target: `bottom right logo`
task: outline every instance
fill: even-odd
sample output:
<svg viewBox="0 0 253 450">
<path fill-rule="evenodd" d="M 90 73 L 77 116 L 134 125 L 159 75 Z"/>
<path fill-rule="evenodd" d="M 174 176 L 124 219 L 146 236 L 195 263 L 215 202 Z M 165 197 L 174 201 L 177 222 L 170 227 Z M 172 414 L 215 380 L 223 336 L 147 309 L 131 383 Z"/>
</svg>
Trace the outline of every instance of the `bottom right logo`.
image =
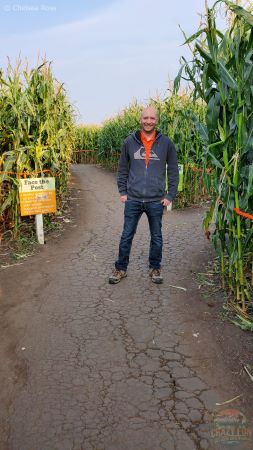
<svg viewBox="0 0 253 450">
<path fill-rule="evenodd" d="M 240 410 L 234 409 L 225 409 L 215 414 L 212 426 L 211 432 L 211 436 L 216 444 L 218 444 L 220 448 L 238 448 L 243 449 L 250 448 L 247 446 L 251 440 L 252 436 L 252 431 L 250 427 L 244 414 Z"/>
</svg>

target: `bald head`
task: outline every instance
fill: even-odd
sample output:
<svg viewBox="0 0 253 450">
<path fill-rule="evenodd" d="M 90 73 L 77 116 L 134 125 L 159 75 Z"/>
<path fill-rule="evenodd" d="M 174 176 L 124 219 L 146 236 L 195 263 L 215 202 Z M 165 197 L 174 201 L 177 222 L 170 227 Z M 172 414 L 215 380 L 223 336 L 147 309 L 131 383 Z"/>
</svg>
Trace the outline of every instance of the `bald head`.
<svg viewBox="0 0 253 450">
<path fill-rule="evenodd" d="M 157 110 L 153 107 L 149 106 L 151 107 L 144 108 L 141 114 L 141 119 L 140 121 L 141 125 L 141 129 L 145 134 L 149 135 L 153 133 L 156 127 L 158 120 Z"/>
<path fill-rule="evenodd" d="M 141 120 L 143 117 L 150 116 L 155 117 L 157 121 L 157 111 L 155 107 L 150 106 L 148 107 L 143 109 L 141 115 Z"/>
</svg>

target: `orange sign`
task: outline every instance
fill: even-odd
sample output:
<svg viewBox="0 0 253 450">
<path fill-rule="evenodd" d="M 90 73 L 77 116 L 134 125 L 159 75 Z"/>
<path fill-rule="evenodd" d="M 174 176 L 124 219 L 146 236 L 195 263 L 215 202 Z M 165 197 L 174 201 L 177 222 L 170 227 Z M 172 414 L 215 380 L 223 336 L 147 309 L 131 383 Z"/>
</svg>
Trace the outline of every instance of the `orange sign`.
<svg viewBox="0 0 253 450">
<path fill-rule="evenodd" d="M 51 213 L 56 211 L 56 203 L 55 182 L 55 178 L 51 177 L 44 177 L 40 178 L 32 178 L 22 179 L 18 181 L 20 182 L 19 189 L 19 194 L 20 202 L 21 216 L 41 214 Z"/>
</svg>

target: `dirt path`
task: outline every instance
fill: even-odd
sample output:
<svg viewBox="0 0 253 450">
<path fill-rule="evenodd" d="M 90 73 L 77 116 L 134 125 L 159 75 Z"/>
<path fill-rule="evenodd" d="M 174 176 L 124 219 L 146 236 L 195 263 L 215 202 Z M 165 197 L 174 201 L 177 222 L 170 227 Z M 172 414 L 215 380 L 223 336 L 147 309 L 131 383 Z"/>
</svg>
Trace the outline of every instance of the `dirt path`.
<svg viewBox="0 0 253 450">
<path fill-rule="evenodd" d="M 92 166 L 74 166 L 74 184 L 77 188 L 75 220 L 59 238 L 52 240 L 22 265 L 6 269 L 0 274 L 2 279 L 0 349 L 1 366 L 0 371 L 1 394 L 0 423 L 0 450 L 187 450 L 219 448 L 210 436 L 214 412 L 228 408 L 215 405 L 241 394 L 240 398 L 227 407 L 239 409 L 250 421 L 246 390 L 240 391 L 235 375 L 228 368 L 220 346 L 213 333 L 210 310 L 201 299 L 197 284 L 192 275 L 192 271 L 200 271 L 210 247 L 204 239 L 201 229 L 201 209 L 176 211 L 163 217 L 164 248 L 163 272 L 165 280 L 163 285 L 152 285 L 147 273 L 148 227 L 146 217 L 142 218 L 134 242 L 128 277 L 116 286 L 109 285 L 107 280 L 117 252 L 123 217 L 123 206 L 119 204 L 114 174 Z M 176 289 L 170 285 L 185 287 L 187 291 Z M 238 448 L 253 448 L 252 443 L 245 447 L 241 444 Z"/>
</svg>

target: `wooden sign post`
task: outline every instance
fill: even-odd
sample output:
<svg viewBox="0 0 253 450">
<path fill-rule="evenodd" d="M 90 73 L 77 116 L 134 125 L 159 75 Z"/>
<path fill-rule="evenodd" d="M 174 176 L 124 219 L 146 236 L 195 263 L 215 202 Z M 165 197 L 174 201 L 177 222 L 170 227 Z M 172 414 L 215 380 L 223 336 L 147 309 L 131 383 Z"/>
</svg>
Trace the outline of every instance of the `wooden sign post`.
<svg viewBox="0 0 253 450">
<path fill-rule="evenodd" d="M 39 244 L 44 244 L 44 236 L 43 219 L 43 215 L 41 214 L 36 214 L 35 217 L 35 221 L 36 231 L 37 239 Z"/>
<path fill-rule="evenodd" d="M 43 214 L 55 212 L 56 210 L 55 177 L 43 177 L 39 178 L 35 178 L 19 179 L 19 192 L 20 204 L 21 216 L 35 215 L 36 231 L 38 241 L 40 244 L 44 244 L 43 215 Z"/>
</svg>

